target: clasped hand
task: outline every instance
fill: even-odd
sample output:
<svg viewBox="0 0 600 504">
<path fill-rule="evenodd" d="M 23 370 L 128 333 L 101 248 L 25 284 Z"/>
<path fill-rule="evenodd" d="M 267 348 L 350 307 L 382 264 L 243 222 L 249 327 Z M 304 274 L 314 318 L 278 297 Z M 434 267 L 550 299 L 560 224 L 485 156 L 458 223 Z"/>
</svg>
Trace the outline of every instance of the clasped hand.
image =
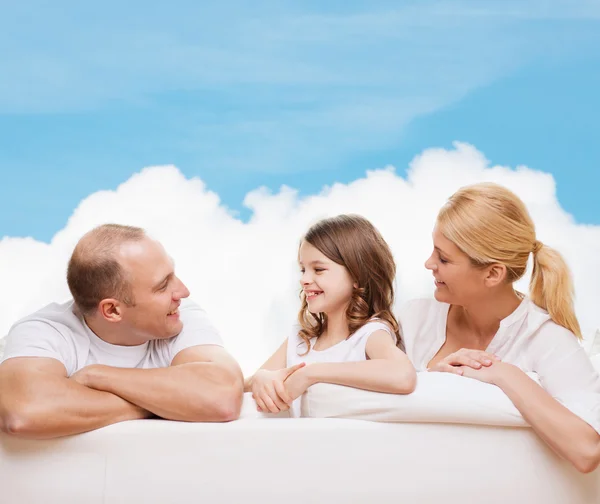
<svg viewBox="0 0 600 504">
<path fill-rule="evenodd" d="M 252 380 L 252 396 L 256 402 L 258 411 L 277 413 L 288 410 L 295 399 L 301 396 L 310 385 L 308 378 L 301 370 L 305 365 L 305 363 L 301 363 L 290 367 L 274 371 L 263 369 L 257 371 Z"/>
</svg>

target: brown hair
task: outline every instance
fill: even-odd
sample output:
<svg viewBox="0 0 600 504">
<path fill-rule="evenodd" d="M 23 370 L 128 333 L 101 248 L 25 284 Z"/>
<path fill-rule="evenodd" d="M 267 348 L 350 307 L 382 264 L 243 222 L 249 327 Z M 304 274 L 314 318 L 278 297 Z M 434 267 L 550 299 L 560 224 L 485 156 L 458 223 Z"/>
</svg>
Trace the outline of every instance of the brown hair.
<svg viewBox="0 0 600 504">
<path fill-rule="evenodd" d="M 309 243 L 331 260 L 347 269 L 354 282 L 359 286 L 354 290 L 346 312 L 346 317 L 350 336 L 371 319 L 378 318 L 388 324 L 396 336 L 398 347 L 403 348 L 397 321 L 392 312 L 392 307 L 394 300 L 394 282 L 396 267 L 390 248 L 376 228 L 366 219 L 357 215 L 341 215 L 319 221 L 308 230 L 302 241 Z M 308 305 L 305 294 L 300 292 L 302 303 L 298 316 L 301 328 L 299 334 L 307 346 L 306 354 L 310 349 L 310 339 L 322 335 L 327 326 L 327 315 L 323 313 L 311 313 L 308 309 Z"/>
<path fill-rule="evenodd" d="M 119 246 L 126 242 L 133 241 L 139 241 L 146 237 L 145 231 L 141 228 L 114 224 L 104 224 L 87 233 L 77 244 L 69 261 L 67 271 L 67 282 L 75 303 L 83 314 L 90 314 L 96 310 L 100 301 L 107 298 L 115 298 L 130 306 L 135 305 L 130 282 L 116 257 Z"/>
<path fill-rule="evenodd" d="M 505 265 L 507 270 L 507 281 L 513 283 L 525 274 L 529 255 L 533 253 L 533 269 L 529 288 L 531 300 L 538 306 L 546 310 L 554 322 L 566 328 L 581 339 L 581 330 L 573 308 L 574 289 L 571 275 L 565 260 L 557 251 L 542 243 L 536 239 L 535 226 L 524 204 L 513 192 L 502 186 L 491 183 L 481 183 L 460 188 L 440 210 L 437 221 L 438 228 L 444 236 L 470 257 L 472 264 L 482 267 L 496 262 Z"/>
</svg>

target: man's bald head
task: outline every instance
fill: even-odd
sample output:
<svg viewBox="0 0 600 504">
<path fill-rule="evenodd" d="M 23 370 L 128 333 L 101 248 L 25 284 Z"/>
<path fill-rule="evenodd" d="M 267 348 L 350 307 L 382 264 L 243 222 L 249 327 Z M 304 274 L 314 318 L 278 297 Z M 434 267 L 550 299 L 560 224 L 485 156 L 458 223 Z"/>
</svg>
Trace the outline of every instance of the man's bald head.
<svg viewBox="0 0 600 504">
<path fill-rule="evenodd" d="M 77 244 L 69 261 L 67 273 L 67 282 L 75 303 L 84 314 L 90 314 L 94 312 L 101 300 L 109 298 L 117 299 L 128 305 L 134 305 L 134 301 L 130 281 L 118 260 L 119 251 L 122 245 L 128 242 L 135 242 L 143 240 L 148 237 L 143 229 L 136 227 L 113 224 L 105 224 L 94 229 L 84 235 Z"/>
</svg>

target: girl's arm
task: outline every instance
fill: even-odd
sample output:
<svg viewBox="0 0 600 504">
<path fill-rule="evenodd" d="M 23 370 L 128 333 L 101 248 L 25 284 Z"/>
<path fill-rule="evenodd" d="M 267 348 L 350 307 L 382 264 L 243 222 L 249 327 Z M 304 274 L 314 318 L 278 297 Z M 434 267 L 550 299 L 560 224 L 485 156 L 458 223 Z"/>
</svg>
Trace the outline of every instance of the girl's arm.
<svg viewBox="0 0 600 504">
<path fill-rule="evenodd" d="M 286 367 L 287 359 L 287 338 L 282 344 L 276 351 L 259 369 L 255 374 L 245 378 L 244 383 L 244 392 L 251 392 L 254 378 L 260 370 L 270 370 L 272 371 L 279 370 Z"/>
<path fill-rule="evenodd" d="M 301 396 L 309 386 L 318 383 L 328 383 L 348 386 L 361 389 L 379 392 L 402 394 L 407 394 L 413 392 L 416 386 L 416 372 L 408 357 L 395 345 L 389 333 L 384 330 L 377 330 L 370 335 L 366 345 L 366 353 L 369 360 L 356 362 L 328 363 L 317 363 L 311 364 L 291 375 L 285 382 L 286 388 L 292 399 Z"/>
<path fill-rule="evenodd" d="M 287 360 L 287 338 L 274 354 L 251 376 L 244 380 L 244 392 L 252 392 L 252 396 L 255 400 L 259 411 L 275 413 L 288 410 L 293 401 L 288 394 L 284 385 L 285 380 L 299 369 L 304 366 L 304 363 L 297 364 L 286 368 Z"/>
</svg>

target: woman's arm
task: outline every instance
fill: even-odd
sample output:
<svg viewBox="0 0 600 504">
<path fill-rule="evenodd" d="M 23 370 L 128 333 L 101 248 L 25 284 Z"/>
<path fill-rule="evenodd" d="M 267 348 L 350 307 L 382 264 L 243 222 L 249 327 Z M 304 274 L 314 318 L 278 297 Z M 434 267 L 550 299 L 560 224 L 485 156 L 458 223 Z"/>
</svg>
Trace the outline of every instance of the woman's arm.
<svg viewBox="0 0 600 504">
<path fill-rule="evenodd" d="M 501 363 L 493 365 L 503 368 L 499 375 L 496 383 L 506 394 L 539 436 L 558 454 L 571 462 L 580 472 L 588 473 L 594 470 L 600 463 L 600 436 L 595 429 L 560 403 L 516 366 Z"/>
<path fill-rule="evenodd" d="M 311 364 L 291 375 L 285 382 L 286 388 L 292 400 L 303 394 L 309 386 L 318 383 L 328 383 L 348 386 L 371 391 L 401 394 L 407 394 L 413 392 L 416 386 L 416 373 L 412 364 L 404 353 L 395 346 L 389 333 L 384 330 L 377 330 L 370 335 L 366 345 L 366 353 L 369 359 L 365 361 L 333 363 L 317 363 Z"/>
<path fill-rule="evenodd" d="M 559 455 L 569 461 L 581 472 L 592 472 L 600 463 L 600 376 L 574 334 L 565 328 L 551 321 L 547 321 L 533 334 L 522 339 L 521 355 L 527 363 L 527 367 L 539 376 L 540 386 L 519 368 L 511 364 L 487 357 L 487 363 L 477 358 L 472 362 L 465 361 L 464 357 L 477 357 L 470 350 L 462 350 L 446 358 L 454 361 L 448 363 L 439 370 L 452 372 L 499 386 L 509 398 L 538 435 Z M 455 359 L 459 352 L 463 354 L 463 359 Z M 480 357 L 486 356 L 480 352 Z"/>
<path fill-rule="evenodd" d="M 502 362 L 494 362 L 491 366 L 475 369 L 463 366 L 463 376 L 494 384 L 501 388 L 533 429 L 556 453 L 570 462 L 581 472 L 588 473 L 594 470 L 600 463 L 600 436 L 594 428 L 564 406 L 521 370 L 513 365 Z"/>
</svg>

